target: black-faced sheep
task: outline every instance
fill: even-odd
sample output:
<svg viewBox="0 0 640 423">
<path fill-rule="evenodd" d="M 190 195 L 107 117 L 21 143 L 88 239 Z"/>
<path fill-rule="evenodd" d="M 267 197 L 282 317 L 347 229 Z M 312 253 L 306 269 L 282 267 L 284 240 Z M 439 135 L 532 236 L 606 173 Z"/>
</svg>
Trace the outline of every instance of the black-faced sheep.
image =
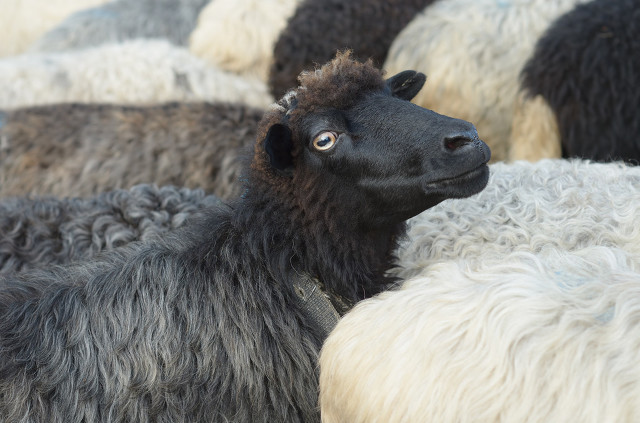
<svg viewBox="0 0 640 423">
<path fill-rule="evenodd" d="M 506 160 L 551 158 L 560 157 L 559 148 L 545 144 L 531 150 L 536 154 L 526 157 L 510 156 L 510 138 L 515 102 L 519 87 L 519 74 L 527 59 L 531 56 L 536 42 L 540 36 L 556 18 L 585 0 L 528 0 L 446 0 L 435 2 L 414 19 L 395 39 L 389 50 L 384 67 L 390 73 L 409 68 L 418 70 L 428 75 L 429 83 L 413 101 L 418 105 L 439 110 L 446 114 L 473 122 L 482 137 L 491 148 L 493 161 Z"/>
<path fill-rule="evenodd" d="M 96 6 L 109 0 L 2 0 L 0 4 L 0 27 L 3 31 L 0 47 L 0 57 L 12 56 L 22 53 L 43 34 L 53 28 L 69 15 L 81 9 Z"/>
<path fill-rule="evenodd" d="M 176 45 L 186 45 L 190 34 L 194 28 L 201 9 L 207 4 L 209 0 L 115 0 L 97 7 L 79 11 L 68 17 L 58 25 L 46 33 L 36 42 L 31 46 L 30 51 L 51 52 L 92 47 L 104 44 L 116 43 L 133 39 L 164 39 Z"/>
<path fill-rule="evenodd" d="M 162 105 L 145 107 L 85 104 L 65 104 L 18 109 L 5 112 L 4 125 L 0 125 L 0 196 L 34 194 L 64 196 L 84 196 L 143 183 L 201 188 L 222 198 L 230 198 L 240 193 L 241 188 L 238 179 L 242 170 L 243 149 L 249 149 L 255 140 L 256 128 L 263 114 L 260 110 L 239 104 L 217 103 L 170 103 Z"/>
<path fill-rule="evenodd" d="M 307 307 L 303 282 L 317 277 L 329 298 L 351 303 L 381 291 L 391 281 L 385 276 L 396 241 L 404 232 L 406 219 L 450 197 L 467 197 L 481 190 L 487 182 L 489 151 L 471 124 L 431 112 L 407 101 L 420 89 L 426 77 L 408 70 L 385 81 L 376 68 L 341 55 L 318 71 L 301 75 L 301 87 L 285 96 L 261 121 L 245 194 L 236 201 L 213 209 L 200 222 L 165 237 L 164 241 L 119 248 L 81 265 L 24 273 L 1 282 L 6 286 L 0 292 L 0 414 L 9 421 L 123 421 L 318 422 L 316 360 L 325 331 Z"/>
<path fill-rule="evenodd" d="M 372 58 L 379 67 L 384 61 L 389 47 L 395 37 L 413 17 L 434 0 L 392 0 L 388 1 L 368 0 L 353 0 L 346 2 L 342 0 L 304 0 L 297 8 L 279 37 L 273 50 L 273 62 L 271 66 L 268 83 L 271 92 L 274 97 L 279 97 L 296 85 L 296 77 L 302 71 L 329 60 L 337 50 L 348 48 L 354 52 L 355 56 L 364 59 Z"/>
<path fill-rule="evenodd" d="M 194 219 L 202 210 L 218 203 L 219 199 L 200 190 L 179 189 L 172 186 L 138 185 L 128 190 L 117 190 L 86 198 L 60 198 L 52 197 L 33 198 L 17 197 L 0 200 L 0 273 L 21 271 L 35 267 L 44 267 L 51 264 L 62 264 L 89 259 L 101 251 L 122 246 L 136 240 L 149 241 L 161 233 L 181 227 L 190 219 Z"/>
<path fill-rule="evenodd" d="M 470 270 L 464 261 L 438 263 L 421 276 L 405 282 L 401 288 L 361 302 L 342 318 L 323 346 L 320 359 L 320 401 L 323 423 L 532 422 L 634 423 L 640 420 L 640 259 L 615 248 L 594 246 L 574 252 L 550 249 L 541 254 L 523 252 L 507 253 L 500 262 Z"/>
<path fill-rule="evenodd" d="M 53 53 L 30 53 L 0 61 L 0 108 L 8 108 L 66 102 L 104 102 L 124 104 L 143 104 L 174 101 L 222 101 L 239 102 L 257 107 L 267 107 L 273 101 L 267 90 L 266 84 L 254 79 L 245 78 L 217 69 L 194 56 L 185 48 L 174 46 L 165 41 L 149 40 L 135 40 L 114 44 L 110 44 L 82 50 Z"/>
<path fill-rule="evenodd" d="M 517 145 L 536 145 L 543 142 L 538 134 L 530 132 L 528 128 L 545 125 L 556 129 L 553 139 L 557 145 L 561 145 L 563 157 L 579 157 L 601 161 L 622 159 L 638 164 L 640 160 L 640 77 L 640 3 L 636 0 L 596 0 L 579 6 L 557 19 L 538 42 L 534 53 L 522 71 L 522 87 L 526 102 L 521 107 L 526 109 L 539 102 L 542 115 L 526 112 L 522 113 L 522 121 L 514 122 L 514 138 Z M 551 109 L 551 113 L 545 111 L 543 104 Z M 546 134 L 541 134 L 547 139 L 552 138 Z"/>
<path fill-rule="evenodd" d="M 188 50 L 196 56 L 222 69 L 266 82 L 273 57 L 274 46 L 281 31 L 301 0 L 213 0 L 200 12 L 197 25 L 190 37 Z"/>
</svg>

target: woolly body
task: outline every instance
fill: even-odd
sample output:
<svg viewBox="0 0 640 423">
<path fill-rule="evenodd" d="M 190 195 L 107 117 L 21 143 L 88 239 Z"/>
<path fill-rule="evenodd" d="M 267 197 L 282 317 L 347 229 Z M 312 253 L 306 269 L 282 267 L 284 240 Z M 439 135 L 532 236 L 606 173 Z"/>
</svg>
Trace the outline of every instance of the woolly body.
<svg viewBox="0 0 640 423">
<path fill-rule="evenodd" d="M 274 46 L 281 31 L 301 0 L 212 0 L 200 13 L 197 25 L 190 37 L 189 48 L 194 55 L 222 69 L 266 82 L 273 57 Z"/>
<path fill-rule="evenodd" d="M 167 186 L 160 188 L 154 185 L 138 185 L 128 190 L 115 190 L 87 198 L 67 198 L 45 197 L 37 198 L 16 197 L 0 200 L 0 273 L 21 271 L 31 268 L 87 260 L 102 251 L 117 248 L 137 240 L 148 241 L 155 239 L 158 235 L 185 225 L 190 220 L 201 214 L 202 210 L 218 203 L 218 197 L 205 195 L 202 190 L 192 190 Z"/>
<path fill-rule="evenodd" d="M 29 51 L 42 52 L 53 52 L 84 48 L 142 38 L 163 39 L 168 41 L 175 45 L 186 45 L 190 34 L 194 28 L 201 9 L 207 4 L 208 0 L 116 0 L 97 7 L 80 11 L 68 17 L 54 28 L 46 33 L 31 47 Z"/>
<path fill-rule="evenodd" d="M 337 50 L 350 49 L 355 56 L 364 60 L 370 58 L 379 66 L 384 62 L 388 49 L 394 38 L 410 20 L 434 0 L 392 0 L 388 1 L 366 0 L 352 0 L 348 2 L 337 0 L 304 0 L 297 8 L 280 34 L 273 50 L 273 62 L 269 76 L 269 85 L 272 95 L 278 97 L 297 85 L 296 77 L 301 71 L 312 68 L 319 63 L 323 63 L 333 57 Z"/>
<path fill-rule="evenodd" d="M 66 102 L 104 102 L 130 104 L 152 103 L 172 101 L 222 101 L 239 102 L 258 107 L 266 107 L 272 102 L 265 85 L 258 81 L 244 78 L 214 68 L 189 53 L 186 49 L 174 46 L 165 41 L 138 40 L 63 53 L 34 53 L 0 61 L 0 107 L 8 108 Z"/>
<path fill-rule="evenodd" d="M 530 126 L 557 125 L 563 157 L 580 157 L 599 161 L 626 160 L 636 164 L 640 163 L 640 117 L 640 84 L 637 79 L 640 66 L 640 3 L 636 0 L 595 0 L 577 7 L 556 20 L 536 45 L 536 50 L 522 71 L 522 88 L 528 101 L 534 101 L 540 97 L 553 112 L 544 116 L 532 115 Z M 541 141 L 528 140 L 533 143 Z"/>
<path fill-rule="evenodd" d="M 398 251 L 398 267 L 393 273 L 400 278 L 407 279 L 442 261 L 462 259 L 472 267 L 503 262 L 506 255 L 512 251 L 537 253 L 546 247 L 553 247 L 561 250 L 574 251 L 590 246 L 599 245 L 619 248 L 636 257 L 640 257 L 640 169 L 616 163 L 601 164 L 575 160 L 543 160 L 535 163 L 517 162 L 510 164 L 498 163 L 491 165 L 491 174 L 487 187 L 479 194 L 462 202 L 452 201 L 445 202 L 410 220 L 407 241 L 402 242 Z"/>
<path fill-rule="evenodd" d="M 71 14 L 79 10 L 105 3 L 108 0 L 1 0 L 0 5 L 0 26 L 3 30 L 3 41 L 0 45 L 0 58 L 20 54 L 27 50 L 31 44 L 46 32 L 53 28 Z"/>
<path fill-rule="evenodd" d="M 386 275 L 397 238 L 404 233 L 404 220 L 450 197 L 467 197 L 482 189 L 487 182 L 489 151 L 471 124 L 436 114 L 407 102 L 423 85 L 425 76 L 409 70 L 384 81 L 379 70 L 341 55 L 317 72 L 301 76 L 302 87 L 288 95 L 261 120 L 245 194 L 234 202 L 214 208 L 192 226 L 165 235 L 164 240 L 116 249 L 91 262 L 6 278 L 0 293 L 0 414 L 8 420 L 60 422 L 81 421 L 157 421 L 318 422 L 316 359 L 323 339 L 302 306 L 293 286 L 300 271 L 323 280 L 327 293 L 355 301 L 377 293 L 392 282 Z"/>
<path fill-rule="evenodd" d="M 519 72 L 532 53 L 537 40 L 553 20 L 584 0 L 562 0 L 550 2 L 545 0 L 448 0 L 436 2 L 421 13 L 396 37 L 390 48 L 384 67 L 389 73 L 408 68 L 416 69 L 428 75 L 429 83 L 413 101 L 420 106 L 437 109 L 443 113 L 473 122 L 481 135 L 491 148 L 493 161 L 509 159 L 538 159 L 544 157 L 510 157 L 510 137 L 514 106 L 519 86 Z"/>
<path fill-rule="evenodd" d="M 239 104 L 219 103 L 171 103 L 149 107 L 87 104 L 68 104 L 30 107 L 6 112 L 0 131 L 2 153 L 0 157 L 0 196 L 34 194 L 64 196 L 84 196 L 143 183 L 201 188 L 222 198 L 231 198 L 242 192 L 239 181 L 244 159 L 256 136 L 256 128 L 263 114 L 260 110 Z"/>
<path fill-rule="evenodd" d="M 485 264 L 471 271 L 464 260 L 435 264 L 418 277 L 405 282 L 399 290 L 387 292 L 359 304 L 340 321 L 323 346 L 320 361 L 321 409 L 324 423 L 475 422 L 637 422 L 640 418 L 640 306 L 640 256 L 632 257 L 619 249 L 594 246 L 572 252 L 550 248 L 539 254 L 517 252 L 505 254 L 501 263 Z"/>
</svg>

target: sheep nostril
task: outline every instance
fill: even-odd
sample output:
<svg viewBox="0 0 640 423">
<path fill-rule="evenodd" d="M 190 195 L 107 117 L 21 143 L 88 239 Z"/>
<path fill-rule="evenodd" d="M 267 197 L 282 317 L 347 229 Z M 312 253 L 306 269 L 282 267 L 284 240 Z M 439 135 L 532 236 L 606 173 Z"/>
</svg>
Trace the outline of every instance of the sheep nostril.
<svg viewBox="0 0 640 423">
<path fill-rule="evenodd" d="M 445 138 L 444 142 L 446 150 L 454 151 L 472 142 L 472 139 L 466 136 L 454 136 Z"/>
</svg>

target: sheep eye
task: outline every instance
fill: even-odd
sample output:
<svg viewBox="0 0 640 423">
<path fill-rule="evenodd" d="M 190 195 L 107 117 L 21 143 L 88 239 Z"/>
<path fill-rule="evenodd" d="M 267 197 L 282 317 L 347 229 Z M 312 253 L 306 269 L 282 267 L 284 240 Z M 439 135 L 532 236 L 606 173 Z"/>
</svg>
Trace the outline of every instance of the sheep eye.
<svg viewBox="0 0 640 423">
<path fill-rule="evenodd" d="M 336 144 L 337 138 L 337 134 L 333 132 L 324 132 L 319 135 L 313 140 L 313 144 L 314 148 L 320 151 L 325 151 L 330 149 Z"/>
</svg>

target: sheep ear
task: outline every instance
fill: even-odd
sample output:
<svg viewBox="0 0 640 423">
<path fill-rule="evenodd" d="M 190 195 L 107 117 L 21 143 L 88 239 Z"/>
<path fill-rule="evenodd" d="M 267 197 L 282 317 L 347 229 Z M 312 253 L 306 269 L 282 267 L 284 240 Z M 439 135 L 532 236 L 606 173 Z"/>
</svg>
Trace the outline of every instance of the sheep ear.
<svg viewBox="0 0 640 423">
<path fill-rule="evenodd" d="M 270 159 L 270 163 L 273 168 L 286 174 L 291 175 L 291 171 L 293 167 L 292 151 L 293 146 L 291 130 L 285 124 L 273 124 L 268 131 L 264 143 L 265 150 Z"/>
<path fill-rule="evenodd" d="M 409 101 L 413 99 L 423 86 L 426 80 L 426 76 L 422 73 L 410 70 L 407 70 L 399 73 L 387 79 L 386 84 L 391 90 L 393 96 Z"/>
</svg>

